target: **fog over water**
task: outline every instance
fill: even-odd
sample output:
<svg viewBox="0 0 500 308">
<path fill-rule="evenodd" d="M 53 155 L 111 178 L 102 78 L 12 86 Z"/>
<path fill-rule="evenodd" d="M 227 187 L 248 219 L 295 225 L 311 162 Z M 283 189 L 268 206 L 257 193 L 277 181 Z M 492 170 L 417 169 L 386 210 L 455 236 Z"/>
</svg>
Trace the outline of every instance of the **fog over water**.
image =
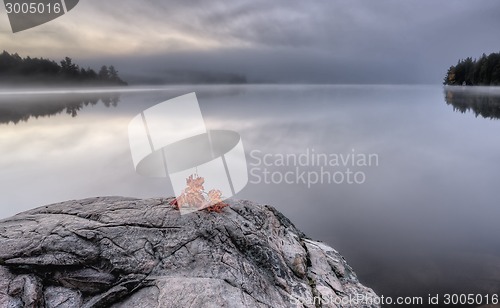
<svg viewBox="0 0 500 308">
<path fill-rule="evenodd" d="M 248 162 L 250 184 L 235 197 L 274 205 L 312 238 L 323 240 L 340 251 L 354 268 L 362 282 L 384 295 L 425 295 L 438 292 L 500 292 L 500 253 L 498 237 L 500 233 L 498 198 L 500 143 L 500 109 L 498 90 L 443 89 L 439 86 L 374 86 L 246 85 L 242 86 L 189 86 L 136 88 L 110 93 L 106 90 L 46 93 L 0 93 L 0 188 L 0 217 L 4 218 L 21 211 L 54 202 L 97 196 L 112 195 L 143 197 L 169 196 L 173 194 L 169 180 L 143 177 L 135 173 L 128 143 L 127 128 L 129 121 L 144 109 L 174 97 L 195 91 L 208 129 L 234 130 L 241 134 Z M 345 173 L 347 167 L 354 173 L 363 174 L 363 180 L 349 184 L 347 180 L 313 183 L 297 180 L 297 174 Z M 278 164 L 279 157 L 298 157 L 302 154 L 311 158 L 311 153 L 338 158 L 339 164 Z M 376 154 L 376 161 L 343 165 L 341 157 Z M 275 176 L 269 183 L 263 183 L 264 171 Z M 279 177 L 287 173 L 288 181 Z"/>
</svg>

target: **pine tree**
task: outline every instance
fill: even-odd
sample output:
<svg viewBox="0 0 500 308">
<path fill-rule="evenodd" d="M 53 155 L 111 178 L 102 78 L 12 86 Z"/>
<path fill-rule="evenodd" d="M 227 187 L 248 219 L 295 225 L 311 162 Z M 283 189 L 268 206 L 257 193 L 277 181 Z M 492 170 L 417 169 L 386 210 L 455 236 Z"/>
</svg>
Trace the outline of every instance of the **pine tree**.
<svg viewBox="0 0 500 308">
<path fill-rule="evenodd" d="M 67 57 L 65 57 L 65 59 L 60 62 L 61 64 L 61 70 L 66 76 L 75 77 L 79 75 L 79 67 L 75 64 L 73 63 L 71 58 Z"/>
<path fill-rule="evenodd" d="M 108 67 L 105 65 L 103 65 L 100 70 L 98 74 L 98 78 L 103 81 L 108 81 L 110 79 L 110 75 Z"/>
</svg>

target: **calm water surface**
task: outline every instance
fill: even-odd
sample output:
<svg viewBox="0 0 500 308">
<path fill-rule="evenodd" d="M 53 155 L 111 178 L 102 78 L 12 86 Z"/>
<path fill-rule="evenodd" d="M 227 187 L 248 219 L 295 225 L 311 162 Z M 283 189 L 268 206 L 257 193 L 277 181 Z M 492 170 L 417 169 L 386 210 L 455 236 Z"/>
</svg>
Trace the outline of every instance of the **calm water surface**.
<svg viewBox="0 0 500 308">
<path fill-rule="evenodd" d="M 435 86 L 185 86 L 158 88 L 130 88 L 125 92 L 50 93 L 34 92 L 29 95 L 3 91 L 0 95 L 0 219 L 48 203 L 94 196 L 117 195 L 140 197 L 168 196 L 173 194 L 168 180 L 142 177 L 134 172 L 128 143 L 127 126 L 132 117 L 146 108 L 179 95 L 196 91 L 208 129 L 233 129 L 241 134 L 252 169 L 265 154 L 272 158 L 280 154 L 299 155 L 308 151 L 327 154 L 377 154 L 378 165 L 352 167 L 353 171 L 362 172 L 366 178 L 362 184 L 326 183 L 308 186 L 303 183 L 256 183 L 258 178 L 250 176 L 251 182 L 237 197 L 274 205 L 310 236 L 327 242 L 339 250 L 356 270 L 361 281 L 383 295 L 425 295 L 439 292 L 500 293 L 500 205 L 500 120 L 500 92 L 496 89 L 456 89 L 451 91 Z M 272 173 L 296 172 L 296 166 L 261 166 L 254 174 L 263 175 L 263 168 Z M 301 171 L 318 171 L 317 166 L 302 167 Z"/>
</svg>

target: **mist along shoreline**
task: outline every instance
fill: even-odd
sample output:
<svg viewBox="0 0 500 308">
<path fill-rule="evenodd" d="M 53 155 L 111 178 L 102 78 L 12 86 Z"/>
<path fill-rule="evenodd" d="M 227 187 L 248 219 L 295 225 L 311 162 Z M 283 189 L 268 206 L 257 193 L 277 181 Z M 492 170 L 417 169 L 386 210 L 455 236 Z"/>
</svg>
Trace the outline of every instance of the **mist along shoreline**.
<svg viewBox="0 0 500 308">
<path fill-rule="evenodd" d="M 125 92 L 158 91 L 166 90 L 170 88 L 190 88 L 231 87 L 237 88 L 242 87 L 258 87 L 263 88 L 276 87 L 280 88 L 293 87 L 306 87 L 319 88 L 328 87 L 351 88 L 372 88 L 395 87 L 444 87 L 439 84 L 384 84 L 347 84 L 325 83 L 248 83 L 241 84 L 223 83 L 215 83 L 211 84 L 201 83 L 162 84 L 132 83 L 127 86 L 93 85 L 49 84 L 51 85 L 29 84 L 19 84 L 11 85 L 0 82 L 0 93 L 27 94 L 34 92 L 38 93 L 47 92 L 51 93 L 59 91 L 85 92 L 90 92 L 94 90 L 98 92 L 106 91 L 117 92 Z"/>
<path fill-rule="evenodd" d="M 39 84 L 9 85 L 0 83 L 0 95 L 28 95 L 51 94 L 74 94 L 97 93 L 123 93 L 146 92 L 159 92 L 171 90 L 185 90 L 191 92 L 204 89 L 220 87 L 243 88 L 290 88 L 297 87 L 320 88 L 358 88 L 362 89 L 371 88 L 386 88 L 390 87 L 407 88 L 414 88 L 431 87 L 456 91 L 477 91 L 495 94 L 500 94 L 500 86 L 464 86 L 452 85 L 430 84 L 349 84 L 303 83 L 262 83 L 228 84 L 224 83 L 218 84 L 164 84 L 160 85 L 154 84 L 131 84 L 127 86 L 91 85 L 56 85 L 52 84 L 43 86 Z"/>
</svg>

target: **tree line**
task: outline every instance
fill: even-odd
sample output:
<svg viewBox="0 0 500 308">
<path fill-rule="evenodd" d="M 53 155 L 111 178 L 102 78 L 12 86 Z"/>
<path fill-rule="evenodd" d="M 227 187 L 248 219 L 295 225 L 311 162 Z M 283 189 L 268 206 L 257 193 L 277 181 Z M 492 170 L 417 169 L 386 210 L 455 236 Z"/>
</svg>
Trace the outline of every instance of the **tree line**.
<svg viewBox="0 0 500 308">
<path fill-rule="evenodd" d="M 460 59 L 457 64 L 449 68 L 442 84 L 449 85 L 500 85 L 500 53 L 492 53 L 488 55 L 484 54 L 478 59 L 473 59 L 469 57 L 465 59 Z"/>
<path fill-rule="evenodd" d="M 103 65 L 98 72 L 90 68 L 83 68 L 74 63 L 71 58 L 66 57 L 58 63 L 52 60 L 41 58 L 32 58 L 28 56 L 23 58 L 16 53 L 11 54 L 4 50 L 0 55 L 0 82 L 4 83 L 15 84 L 21 83 L 78 84 L 103 85 L 127 85 L 127 83 L 121 79 L 115 67 Z"/>
</svg>

